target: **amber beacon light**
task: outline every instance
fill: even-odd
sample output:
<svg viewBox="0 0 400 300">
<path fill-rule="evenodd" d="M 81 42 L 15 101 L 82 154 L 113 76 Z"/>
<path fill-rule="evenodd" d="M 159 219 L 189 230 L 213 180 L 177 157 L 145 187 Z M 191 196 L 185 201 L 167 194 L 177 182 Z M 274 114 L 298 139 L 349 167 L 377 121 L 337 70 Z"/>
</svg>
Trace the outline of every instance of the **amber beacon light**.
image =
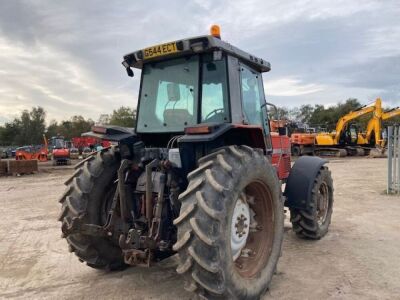
<svg viewBox="0 0 400 300">
<path fill-rule="evenodd" d="M 210 29 L 210 31 L 211 35 L 217 38 L 221 38 L 220 29 L 221 28 L 217 25 L 212 25 Z"/>
</svg>

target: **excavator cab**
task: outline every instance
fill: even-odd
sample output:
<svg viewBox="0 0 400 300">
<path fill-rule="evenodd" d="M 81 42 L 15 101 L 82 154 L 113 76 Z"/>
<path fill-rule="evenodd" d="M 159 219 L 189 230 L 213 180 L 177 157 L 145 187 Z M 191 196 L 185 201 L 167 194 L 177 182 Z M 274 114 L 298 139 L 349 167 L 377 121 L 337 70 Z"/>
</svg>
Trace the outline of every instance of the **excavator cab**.
<svg viewBox="0 0 400 300">
<path fill-rule="evenodd" d="M 355 124 L 348 124 L 345 129 L 342 133 L 339 141 L 339 145 L 356 145 L 359 138 L 360 133 L 361 133 L 358 126 Z"/>
</svg>

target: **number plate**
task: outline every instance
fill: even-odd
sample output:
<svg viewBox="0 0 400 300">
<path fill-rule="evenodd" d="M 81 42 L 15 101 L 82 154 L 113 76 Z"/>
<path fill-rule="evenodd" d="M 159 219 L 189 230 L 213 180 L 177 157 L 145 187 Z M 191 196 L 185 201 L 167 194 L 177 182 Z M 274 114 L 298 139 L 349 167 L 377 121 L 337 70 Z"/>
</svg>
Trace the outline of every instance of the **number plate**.
<svg viewBox="0 0 400 300">
<path fill-rule="evenodd" d="M 155 46 L 147 48 L 143 50 L 144 59 L 146 59 L 174 53 L 179 52 L 179 50 L 178 50 L 175 42 L 171 43 L 168 43 Z"/>
</svg>

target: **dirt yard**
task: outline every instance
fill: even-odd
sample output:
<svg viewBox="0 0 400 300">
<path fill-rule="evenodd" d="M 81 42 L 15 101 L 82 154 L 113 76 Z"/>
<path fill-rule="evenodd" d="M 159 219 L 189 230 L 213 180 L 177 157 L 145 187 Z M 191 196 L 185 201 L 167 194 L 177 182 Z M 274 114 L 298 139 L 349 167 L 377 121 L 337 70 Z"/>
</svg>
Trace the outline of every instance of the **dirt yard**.
<svg viewBox="0 0 400 300">
<path fill-rule="evenodd" d="M 400 299 L 400 197 L 384 195 L 386 180 L 386 159 L 350 159 L 331 160 L 329 166 L 332 171 L 335 187 L 334 213 L 330 231 L 324 239 L 316 242 L 299 240 L 292 231 L 287 216 L 283 253 L 278 266 L 278 271 L 264 299 Z M 58 168 L 47 168 L 35 175 L 0 178 L 0 298 L 39 299 L 193 299 L 192 295 L 184 291 L 182 279 L 175 273 L 175 259 L 170 259 L 151 269 L 130 268 L 122 272 L 108 273 L 94 270 L 79 262 L 75 255 L 68 252 L 66 241 L 60 238 L 60 224 L 56 221 L 60 206 L 57 200 L 64 189 L 63 182 L 73 171 L 71 167 Z"/>
</svg>

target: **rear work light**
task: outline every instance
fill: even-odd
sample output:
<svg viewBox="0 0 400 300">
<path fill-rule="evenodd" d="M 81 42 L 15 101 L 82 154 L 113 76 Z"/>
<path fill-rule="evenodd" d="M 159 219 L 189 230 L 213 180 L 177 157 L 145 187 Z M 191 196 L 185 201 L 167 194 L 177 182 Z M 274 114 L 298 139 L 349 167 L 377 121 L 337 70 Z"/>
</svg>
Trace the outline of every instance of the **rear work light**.
<svg viewBox="0 0 400 300">
<path fill-rule="evenodd" d="M 213 128 L 210 126 L 198 126 L 194 127 L 189 127 L 185 128 L 185 133 L 190 135 L 191 134 L 207 134 L 211 133 Z"/>
</svg>

